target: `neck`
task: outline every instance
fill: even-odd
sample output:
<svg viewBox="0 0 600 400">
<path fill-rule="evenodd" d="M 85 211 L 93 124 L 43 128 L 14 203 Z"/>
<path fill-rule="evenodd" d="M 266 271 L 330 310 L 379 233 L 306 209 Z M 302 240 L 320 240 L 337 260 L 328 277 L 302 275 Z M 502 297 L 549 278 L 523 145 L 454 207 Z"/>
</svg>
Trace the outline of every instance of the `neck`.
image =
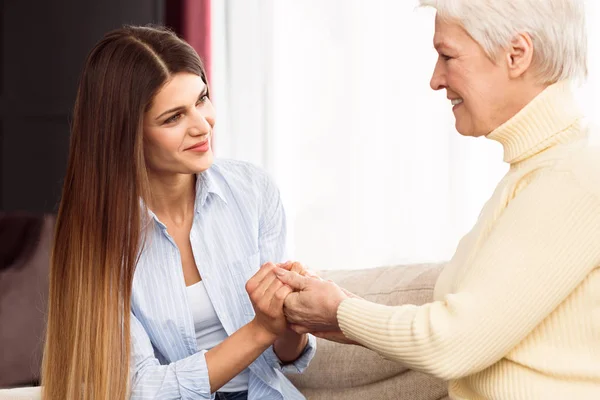
<svg viewBox="0 0 600 400">
<path fill-rule="evenodd" d="M 148 171 L 151 194 L 151 198 L 148 202 L 148 207 L 162 220 L 168 220 L 177 224 L 185 222 L 194 213 L 196 176 L 193 174 L 162 174 Z"/>
<path fill-rule="evenodd" d="M 569 142 L 586 133 L 582 130 L 580 121 L 583 117 L 571 90 L 571 85 L 569 81 L 561 81 L 550 86 L 531 100 L 514 115 L 486 136 L 487 138 L 500 142 L 504 148 L 504 160 L 511 164 L 516 164 L 555 145 Z"/>
<path fill-rule="evenodd" d="M 505 109 L 509 112 L 504 117 L 502 123 L 509 120 L 518 113 L 549 86 L 548 84 L 540 84 L 533 82 L 522 81 L 513 83 L 513 89 L 507 97 L 510 103 L 505 105 Z M 498 124 L 499 127 L 502 124 Z"/>
</svg>

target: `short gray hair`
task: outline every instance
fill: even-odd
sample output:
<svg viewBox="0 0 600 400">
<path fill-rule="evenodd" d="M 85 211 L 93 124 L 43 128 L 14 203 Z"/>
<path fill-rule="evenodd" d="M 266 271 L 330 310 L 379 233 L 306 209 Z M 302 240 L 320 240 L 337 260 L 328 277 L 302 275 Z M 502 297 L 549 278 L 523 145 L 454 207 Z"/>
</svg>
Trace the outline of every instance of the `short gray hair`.
<svg viewBox="0 0 600 400">
<path fill-rule="evenodd" d="M 483 49 L 491 60 L 498 50 L 507 47 L 518 33 L 527 33 L 531 36 L 534 46 L 533 65 L 540 81 L 547 84 L 554 83 L 561 80 L 584 80 L 587 76 L 587 37 L 585 25 L 585 13 L 583 0 L 419 0 L 420 6 L 433 7 L 441 18 L 457 21 Z"/>
</svg>

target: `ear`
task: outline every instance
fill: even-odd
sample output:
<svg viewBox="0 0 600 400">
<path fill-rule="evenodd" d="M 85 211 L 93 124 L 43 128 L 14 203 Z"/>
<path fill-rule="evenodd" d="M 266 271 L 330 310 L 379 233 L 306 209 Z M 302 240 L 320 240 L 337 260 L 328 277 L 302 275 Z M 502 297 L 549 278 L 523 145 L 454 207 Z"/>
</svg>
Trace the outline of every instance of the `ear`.
<svg viewBox="0 0 600 400">
<path fill-rule="evenodd" d="M 534 50 L 533 43 L 530 35 L 526 33 L 520 33 L 512 39 L 507 49 L 506 56 L 507 65 L 509 76 L 514 79 L 522 76 L 527 71 L 528 71 L 532 63 Z"/>
</svg>

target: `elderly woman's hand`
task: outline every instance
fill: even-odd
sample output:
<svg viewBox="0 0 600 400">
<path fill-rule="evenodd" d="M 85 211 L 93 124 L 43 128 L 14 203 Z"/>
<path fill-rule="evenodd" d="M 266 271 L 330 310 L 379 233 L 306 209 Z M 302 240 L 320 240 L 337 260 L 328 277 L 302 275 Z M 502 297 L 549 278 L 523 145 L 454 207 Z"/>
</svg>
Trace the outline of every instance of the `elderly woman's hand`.
<svg viewBox="0 0 600 400">
<path fill-rule="evenodd" d="M 337 320 L 337 310 L 341 302 L 348 297 L 341 288 L 331 281 L 324 281 L 321 279 L 308 276 L 303 276 L 297 273 L 280 268 L 276 268 L 275 273 L 281 282 L 294 289 L 294 292 L 289 294 L 286 298 L 284 304 L 284 312 L 288 321 L 294 325 L 299 325 L 305 327 L 306 331 L 315 332 L 321 331 L 324 332 L 339 331 L 339 326 Z"/>
<path fill-rule="evenodd" d="M 287 261 L 283 263 L 276 264 L 277 267 L 284 269 L 288 271 L 294 272 L 302 276 L 307 276 L 319 279 L 321 279 L 319 275 L 299 262 L 295 261 Z"/>
<path fill-rule="evenodd" d="M 343 344 L 360 345 L 360 343 L 354 341 L 346 337 L 341 330 L 336 331 L 322 332 L 314 332 L 313 335 L 319 338 Z"/>
</svg>

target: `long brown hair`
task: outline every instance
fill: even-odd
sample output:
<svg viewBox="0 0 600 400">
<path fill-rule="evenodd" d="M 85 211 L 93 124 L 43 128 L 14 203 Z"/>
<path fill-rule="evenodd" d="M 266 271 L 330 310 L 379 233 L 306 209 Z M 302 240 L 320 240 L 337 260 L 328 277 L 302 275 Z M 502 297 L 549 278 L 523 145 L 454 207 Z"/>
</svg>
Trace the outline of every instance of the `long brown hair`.
<svg viewBox="0 0 600 400">
<path fill-rule="evenodd" d="M 185 42 L 164 28 L 128 26 L 108 33 L 92 50 L 88 56 L 80 79 L 73 117 L 68 165 L 57 220 L 51 262 L 48 321 L 42 373 L 43 400 L 85 399 L 102 400 L 123 400 L 129 397 L 130 361 L 130 305 L 134 270 L 143 241 L 143 228 L 146 212 L 141 205 L 150 195 L 143 149 L 143 116 L 158 91 L 174 73 L 187 72 L 201 76 L 206 84 L 204 68 L 196 52 Z"/>
</svg>

